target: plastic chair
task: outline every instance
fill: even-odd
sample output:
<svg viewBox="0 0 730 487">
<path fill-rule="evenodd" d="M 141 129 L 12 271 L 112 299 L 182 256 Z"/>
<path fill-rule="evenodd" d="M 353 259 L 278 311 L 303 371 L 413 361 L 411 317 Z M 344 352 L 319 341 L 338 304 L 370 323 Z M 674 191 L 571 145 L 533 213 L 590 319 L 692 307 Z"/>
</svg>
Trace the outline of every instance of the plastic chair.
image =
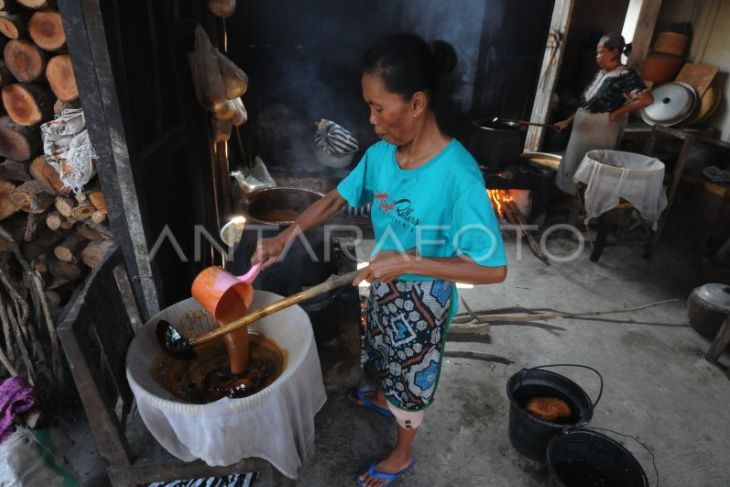
<svg viewBox="0 0 730 487">
<path fill-rule="evenodd" d="M 257 458 L 244 459 L 233 465 L 222 467 L 211 467 L 200 461 L 186 463 L 172 456 L 157 443 L 134 412 L 134 399 L 126 379 L 125 357 L 128 346 L 135 332 L 142 324 L 119 249 L 114 249 L 107 254 L 100 266 L 88 276 L 81 290 L 67 305 L 59 321 L 58 333 L 100 454 L 108 463 L 107 472 L 114 486 L 130 486 L 154 482 L 213 477 L 254 471 L 263 473 L 263 481 L 268 477 L 269 485 L 280 487 L 293 486 L 295 482 L 285 477 L 268 462 Z"/>
</svg>

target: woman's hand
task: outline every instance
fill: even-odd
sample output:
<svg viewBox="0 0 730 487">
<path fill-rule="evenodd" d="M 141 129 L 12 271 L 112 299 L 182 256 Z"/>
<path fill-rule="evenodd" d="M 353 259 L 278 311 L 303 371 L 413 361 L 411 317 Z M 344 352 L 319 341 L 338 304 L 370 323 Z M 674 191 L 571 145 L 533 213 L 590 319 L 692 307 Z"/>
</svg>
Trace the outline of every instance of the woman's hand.
<svg viewBox="0 0 730 487">
<path fill-rule="evenodd" d="M 251 265 L 262 262 L 262 270 L 270 267 L 278 261 L 280 256 L 284 249 L 285 245 L 284 241 L 278 235 L 274 237 L 261 239 L 257 242 L 257 247 L 255 252 L 251 259 Z"/>
<path fill-rule="evenodd" d="M 571 118 L 563 120 L 559 122 L 554 123 L 552 127 L 553 127 L 554 131 L 561 133 L 572 125 L 572 116 Z"/>
<path fill-rule="evenodd" d="M 395 279 L 399 276 L 408 272 L 408 267 L 413 261 L 415 255 L 411 253 L 406 253 L 391 251 L 381 251 L 373 258 L 368 266 L 360 270 L 353 281 L 353 285 L 359 285 L 363 280 L 370 282 L 375 279 L 384 282 L 389 282 Z"/>
</svg>

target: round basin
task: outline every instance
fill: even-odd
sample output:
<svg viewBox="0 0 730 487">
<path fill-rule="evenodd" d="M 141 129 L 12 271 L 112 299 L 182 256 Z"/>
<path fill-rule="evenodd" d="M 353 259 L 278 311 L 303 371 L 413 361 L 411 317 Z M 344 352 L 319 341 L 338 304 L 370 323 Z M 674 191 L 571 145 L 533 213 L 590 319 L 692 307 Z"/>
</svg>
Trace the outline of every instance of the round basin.
<svg viewBox="0 0 730 487">
<path fill-rule="evenodd" d="M 192 404 L 177 398 L 152 378 L 150 372 L 162 353 L 155 336 L 155 325 L 162 318 L 177 326 L 185 336 L 194 336 L 214 328 L 212 317 L 192 298 L 191 298 L 164 309 L 143 326 L 131 342 L 127 355 L 127 377 L 138 406 L 139 413 L 147 428 L 161 445 L 173 455 L 185 461 L 200 459 L 211 465 L 229 465 L 249 457 L 258 457 L 269 461 L 288 477 L 294 478 L 308 451 L 313 451 L 314 437 L 314 416 L 326 400 L 317 350 L 309 318 L 300 306 L 292 306 L 259 321 L 249 328 L 276 342 L 284 352 L 286 360 L 282 373 L 271 385 L 248 397 L 233 399 L 226 397 L 207 404 Z M 251 308 L 256 309 L 280 298 L 277 294 L 257 290 Z"/>
</svg>

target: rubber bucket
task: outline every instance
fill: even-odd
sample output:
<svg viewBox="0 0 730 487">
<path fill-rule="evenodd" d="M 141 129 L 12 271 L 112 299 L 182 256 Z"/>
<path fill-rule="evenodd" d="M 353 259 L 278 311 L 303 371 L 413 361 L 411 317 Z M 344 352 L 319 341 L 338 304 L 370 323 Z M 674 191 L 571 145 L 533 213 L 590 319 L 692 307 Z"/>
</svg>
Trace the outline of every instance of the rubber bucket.
<svg viewBox="0 0 730 487">
<path fill-rule="evenodd" d="M 510 402 L 509 423 L 509 436 L 512 446 L 528 458 L 545 463 L 547 446 L 551 439 L 567 428 L 574 429 L 583 426 L 591 420 L 594 409 L 601 397 L 603 389 L 603 378 L 597 370 L 587 366 L 572 364 L 556 364 L 523 369 L 512 376 L 507 383 L 507 394 Z M 572 412 L 571 417 L 555 421 L 546 421 L 532 415 L 526 409 L 527 402 L 533 397 L 553 397 L 566 401 Z M 559 374 L 542 369 L 562 366 L 584 368 L 592 371 L 600 378 L 600 390 L 596 399 L 593 403 L 584 390 L 573 381 Z"/>
<path fill-rule="evenodd" d="M 648 487 L 649 483 L 644 470 L 634 456 L 621 444 L 607 436 L 592 430 L 580 429 L 567 432 L 552 439 L 547 448 L 546 460 L 548 468 L 548 487 L 574 487 L 593 486 L 614 487 Z"/>
</svg>

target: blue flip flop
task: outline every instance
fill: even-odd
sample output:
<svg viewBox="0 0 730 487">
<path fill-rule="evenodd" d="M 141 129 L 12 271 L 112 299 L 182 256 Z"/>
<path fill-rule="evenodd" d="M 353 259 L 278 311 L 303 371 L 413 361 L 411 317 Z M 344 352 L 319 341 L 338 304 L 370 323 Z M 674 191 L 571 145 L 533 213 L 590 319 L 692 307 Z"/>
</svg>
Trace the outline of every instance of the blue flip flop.
<svg viewBox="0 0 730 487">
<path fill-rule="evenodd" d="M 415 457 L 408 466 L 396 473 L 391 474 L 389 473 L 378 472 L 376 469 L 376 463 L 373 463 L 369 468 L 367 472 L 368 476 L 374 478 L 386 480 L 386 483 L 382 485 L 385 487 L 390 486 L 394 481 L 408 472 L 414 466 L 415 462 Z M 360 474 L 356 478 L 358 485 L 362 487 L 365 485 L 360 479 Z"/>
<path fill-rule="evenodd" d="M 387 408 L 381 407 L 375 404 L 368 400 L 365 394 L 373 391 L 364 387 L 359 387 L 355 392 L 356 397 L 360 402 L 360 404 L 351 399 L 349 394 L 348 396 L 348 400 L 357 406 L 372 410 L 385 417 L 390 418 L 394 416 L 392 412 Z"/>
</svg>

